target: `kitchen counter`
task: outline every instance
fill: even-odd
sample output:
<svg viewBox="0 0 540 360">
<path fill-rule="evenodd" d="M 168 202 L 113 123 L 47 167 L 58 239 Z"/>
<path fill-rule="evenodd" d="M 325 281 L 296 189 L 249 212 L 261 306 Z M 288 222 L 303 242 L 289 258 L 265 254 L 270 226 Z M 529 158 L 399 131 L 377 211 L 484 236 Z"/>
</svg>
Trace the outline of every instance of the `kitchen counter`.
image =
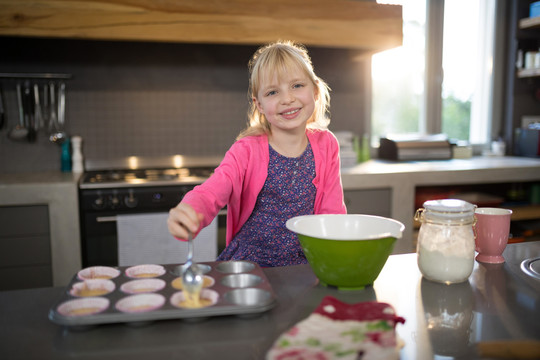
<svg viewBox="0 0 540 360">
<path fill-rule="evenodd" d="M 342 169 L 342 182 L 345 191 L 376 189 L 391 189 L 391 217 L 403 223 L 406 227 L 402 239 L 396 243 L 394 253 L 406 253 L 414 251 L 413 242 L 413 223 L 416 186 L 436 186 L 498 183 L 540 181 L 540 158 L 512 157 L 496 157 L 484 156 L 467 159 L 453 159 L 449 160 L 396 162 L 381 160 L 371 160 L 350 168 Z"/>
<path fill-rule="evenodd" d="M 520 271 L 520 264 L 524 259 L 540 257 L 540 241 L 508 245 L 504 253 L 506 263 L 497 265 L 476 263 L 468 282 L 448 286 L 431 282 L 422 278 L 416 263 L 416 254 L 391 255 L 373 287 L 357 291 L 340 291 L 320 285 L 309 265 L 263 269 L 277 296 L 278 305 L 267 312 L 251 318 L 227 316 L 209 318 L 198 321 L 176 320 L 157 321 L 141 326 L 118 324 L 96 326 L 85 330 L 71 330 L 54 324 L 47 319 L 49 309 L 62 295 L 64 288 L 59 287 L 0 292 L 0 357 L 8 359 L 66 359 L 70 358 L 93 359 L 196 359 L 261 359 L 278 336 L 309 315 L 326 295 L 330 295 L 348 303 L 378 300 L 391 304 L 399 315 L 406 319 L 406 323 L 397 325 L 397 333 L 404 343 L 400 359 L 433 359 L 436 354 L 447 359 L 458 358 L 475 359 L 474 344 L 482 341 L 537 339 L 540 332 L 540 280 L 529 277 Z"/>
<path fill-rule="evenodd" d="M 53 286 L 62 286 L 68 283 L 71 278 L 71 274 L 81 268 L 80 232 L 79 226 L 78 191 L 79 175 L 71 173 L 53 172 L 42 172 L 38 173 L 0 174 L 0 206 L 44 205 L 48 205 L 51 246 Z"/>
<path fill-rule="evenodd" d="M 413 226 L 415 191 L 417 186 L 474 184 L 482 184 L 502 182 L 540 181 L 540 159 L 520 157 L 475 157 L 471 159 L 458 159 L 438 161 L 423 161 L 395 162 L 380 160 L 372 160 L 341 171 L 344 191 L 388 189 L 391 191 L 390 216 L 406 225 L 403 237 L 395 244 L 394 253 L 408 253 L 414 251 L 413 240 Z M 53 273 L 53 285 L 60 286 L 67 284 L 71 274 L 81 268 L 77 183 L 80 176 L 69 173 L 53 172 L 39 173 L 0 174 L 0 206 L 39 204 L 47 204 L 49 208 Z M 216 157 L 210 160 L 217 162 Z"/>
</svg>

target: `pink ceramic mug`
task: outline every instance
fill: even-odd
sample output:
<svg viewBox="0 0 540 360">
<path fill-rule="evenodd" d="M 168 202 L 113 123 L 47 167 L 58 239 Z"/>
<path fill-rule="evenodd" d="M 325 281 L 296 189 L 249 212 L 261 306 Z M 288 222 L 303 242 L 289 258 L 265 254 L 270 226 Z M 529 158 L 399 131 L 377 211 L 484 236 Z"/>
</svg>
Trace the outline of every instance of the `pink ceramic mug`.
<svg viewBox="0 0 540 360">
<path fill-rule="evenodd" d="M 502 263 L 505 261 L 502 254 L 508 242 L 510 227 L 511 210 L 499 208 L 486 208 L 477 208 L 475 211 L 476 222 L 475 226 L 476 240 L 476 250 L 479 254 L 475 257 L 477 261 L 487 263 Z"/>
</svg>

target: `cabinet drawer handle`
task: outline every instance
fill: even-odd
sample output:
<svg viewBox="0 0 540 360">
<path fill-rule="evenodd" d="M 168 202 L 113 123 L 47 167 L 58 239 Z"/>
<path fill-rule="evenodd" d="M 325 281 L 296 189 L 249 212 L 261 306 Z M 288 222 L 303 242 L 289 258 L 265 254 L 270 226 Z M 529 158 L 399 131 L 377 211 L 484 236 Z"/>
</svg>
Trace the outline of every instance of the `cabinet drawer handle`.
<svg viewBox="0 0 540 360">
<path fill-rule="evenodd" d="M 107 216 L 105 217 L 97 217 L 96 220 L 98 223 L 107 222 L 115 222 L 117 221 L 117 217 L 115 216 Z"/>
</svg>

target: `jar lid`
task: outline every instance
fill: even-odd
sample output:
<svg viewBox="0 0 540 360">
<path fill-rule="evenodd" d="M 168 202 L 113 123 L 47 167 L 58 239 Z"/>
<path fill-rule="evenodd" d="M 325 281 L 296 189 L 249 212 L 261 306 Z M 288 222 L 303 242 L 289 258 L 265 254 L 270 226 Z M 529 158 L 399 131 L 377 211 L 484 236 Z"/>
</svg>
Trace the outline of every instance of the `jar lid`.
<svg viewBox="0 0 540 360">
<path fill-rule="evenodd" d="M 426 217 L 430 213 L 437 217 L 448 219 L 455 219 L 462 218 L 473 217 L 476 206 L 465 201 L 457 199 L 443 199 L 441 200 L 431 200 L 424 202 L 423 206 L 426 211 Z"/>
</svg>

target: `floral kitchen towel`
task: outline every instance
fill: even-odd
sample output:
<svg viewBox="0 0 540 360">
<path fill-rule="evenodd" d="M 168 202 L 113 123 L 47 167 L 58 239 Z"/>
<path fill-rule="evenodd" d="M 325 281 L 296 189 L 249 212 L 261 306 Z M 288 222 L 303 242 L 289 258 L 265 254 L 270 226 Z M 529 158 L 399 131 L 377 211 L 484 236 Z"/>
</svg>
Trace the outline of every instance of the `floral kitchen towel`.
<svg viewBox="0 0 540 360">
<path fill-rule="evenodd" d="M 388 304 L 379 302 L 365 302 L 354 304 L 349 304 L 342 302 L 331 296 L 326 296 L 321 303 L 310 316 L 297 324 L 278 338 L 267 354 L 267 360 L 328 360 L 332 359 L 349 360 L 399 359 L 399 351 L 395 328 L 398 323 L 404 323 L 405 319 L 396 315 L 393 307 Z"/>
</svg>

